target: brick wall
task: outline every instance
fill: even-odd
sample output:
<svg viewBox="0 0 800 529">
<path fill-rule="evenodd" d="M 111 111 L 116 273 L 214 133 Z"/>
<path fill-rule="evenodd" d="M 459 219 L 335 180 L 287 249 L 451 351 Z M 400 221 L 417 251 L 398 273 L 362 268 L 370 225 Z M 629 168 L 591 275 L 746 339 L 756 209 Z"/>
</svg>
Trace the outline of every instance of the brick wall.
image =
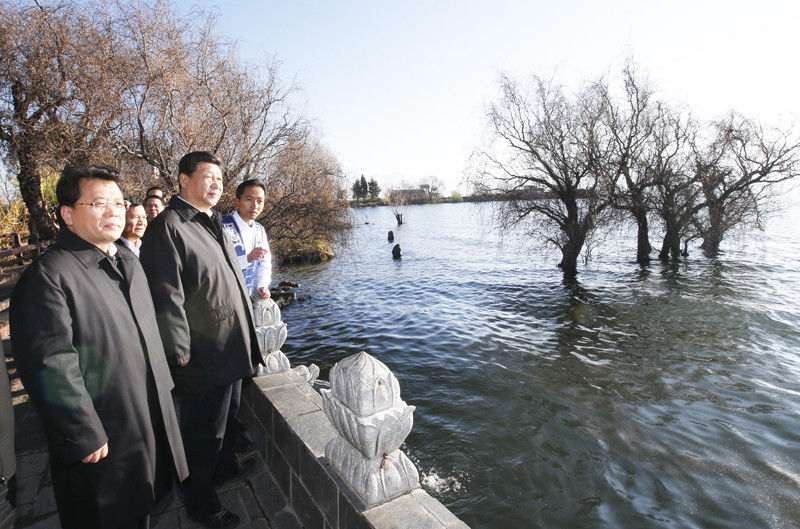
<svg viewBox="0 0 800 529">
<path fill-rule="evenodd" d="M 293 371 L 256 378 L 244 387 L 239 417 L 286 497 L 306 529 L 469 529 L 466 525 L 435 499 L 421 489 L 366 511 L 358 498 L 333 470 L 324 457 L 325 446 L 336 434 L 323 410 L 322 398 L 303 378 Z"/>
</svg>

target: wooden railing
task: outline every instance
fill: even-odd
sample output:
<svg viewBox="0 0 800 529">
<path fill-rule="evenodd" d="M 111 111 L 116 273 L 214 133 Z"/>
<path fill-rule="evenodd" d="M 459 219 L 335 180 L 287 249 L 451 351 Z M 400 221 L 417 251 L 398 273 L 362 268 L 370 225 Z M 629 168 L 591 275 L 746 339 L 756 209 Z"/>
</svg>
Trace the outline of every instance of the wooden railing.
<svg viewBox="0 0 800 529">
<path fill-rule="evenodd" d="M 29 233 L 25 231 L 8 232 L 0 235 L 0 310 L 3 310 L 3 305 L 22 272 L 33 259 L 40 255 L 43 250 L 47 247 L 50 241 L 44 241 L 33 244 L 29 244 L 27 240 Z"/>
<path fill-rule="evenodd" d="M 8 322 L 8 309 L 10 297 L 15 284 L 26 267 L 35 258 L 47 247 L 50 241 L 39 242 L 35 244 L 29 244 L 27 240 L 29 235 L 28 231 L 15 231 L 0 235 L 0 274 L 0 337 L 4 342 L 4 349 L 8 352 L 5 346 L 9 335 Z"/>
<path fill-rule="evenodd" d="M 21 271 L 15 269 L 22 268 L 28 264 L 44 250 L 49 243 L 48 241 L 31 244 L 27 243 L 27 238 L 30 234 L 26 231 L 16 231 L 0 235 L 0 269 L 0 284 L 9 274 L 12 275 Z"/>
</svg>

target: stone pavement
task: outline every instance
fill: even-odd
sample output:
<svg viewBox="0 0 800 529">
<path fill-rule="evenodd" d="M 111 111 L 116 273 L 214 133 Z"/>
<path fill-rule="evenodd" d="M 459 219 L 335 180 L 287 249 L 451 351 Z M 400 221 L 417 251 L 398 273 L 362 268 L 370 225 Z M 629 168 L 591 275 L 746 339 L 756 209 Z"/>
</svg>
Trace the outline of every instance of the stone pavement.
<svg viewBox="0 0 800 529">
<path fill-rule="evenodd" d="M 17 376 L 13 360 L 6 356 L 6 366 L 9 371 L 15 415 L 15 444 L 17 460 L 17 486 L 18 486 L 15 529 L 60 529 L 50 477 L 47 448 L 41 422 L 27 398 Z M 249 454 L 243 454 L 242 458 L 256 458 L 258 468 L 248 478 L 233 481 L 218 488 L 223 505 L 238 514 L 242 518 L 241 529 L 298 529 L 302 527 L 296 515 L 287 502 L 272 475 L 256 451 Z M 189 520 L 177 494 L 173 493 L 159 508 L 151 520 L 151 529 L 201 529 L 200 525 Z"/>
</svg>

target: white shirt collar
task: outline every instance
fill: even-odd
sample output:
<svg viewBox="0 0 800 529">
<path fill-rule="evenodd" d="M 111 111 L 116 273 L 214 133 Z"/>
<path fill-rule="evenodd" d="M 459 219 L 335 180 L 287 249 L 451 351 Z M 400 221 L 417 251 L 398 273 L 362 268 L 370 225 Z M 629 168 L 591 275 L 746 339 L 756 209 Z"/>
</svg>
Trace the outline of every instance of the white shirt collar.
<svg viewBox="0 0 800 529">
<path fill-rule="evenodd" d="M 120 242 L 133 251 L 138 255 L 138 251 L 141 245 L 141 239 L 137 239 L 136 244 L 132 243 L 127 239 L 123 237 L 120 238 Z"/>
<path fill-rule="evenodd" d="M 250 225 L 239 215 L 238 210 L 235 210 L 232 215 L 232 216 L 240 231 L 241 232 L 252 230 L 255 227 Z"/>
</svg>

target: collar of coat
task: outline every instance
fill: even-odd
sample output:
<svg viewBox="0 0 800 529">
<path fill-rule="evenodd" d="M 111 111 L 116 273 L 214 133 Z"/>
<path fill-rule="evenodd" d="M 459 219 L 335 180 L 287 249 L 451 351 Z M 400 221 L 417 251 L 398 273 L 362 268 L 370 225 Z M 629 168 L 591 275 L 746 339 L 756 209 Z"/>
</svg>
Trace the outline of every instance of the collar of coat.
<svg viewBox="0 0 800 529">
<path fill-rule="evenodd" d="M 57 235 L 56 241 L 59 247 L 70 252 L 87 268 L 93 268 L 104 259 L 108 259 L 108 255 L 92 244 L 85 240 L 66 228 L 62 228 Z M 117 258 L 126 259 L 128 256 L 125 252 L 119 251 L 119 248 L 115 247 Z"/>
<path fill-rule="evenodd" d="M 221 224 L 221 215 L 212 209 L 210 217 L 208 214 L 204 213 L 183 199 L 176 195 L 169 200 L 168 207 L 176 211 L 183 221 L 189 221 L 199 214 L 201 214 L 209 218 L 216 223 Z"/>
</svg>

